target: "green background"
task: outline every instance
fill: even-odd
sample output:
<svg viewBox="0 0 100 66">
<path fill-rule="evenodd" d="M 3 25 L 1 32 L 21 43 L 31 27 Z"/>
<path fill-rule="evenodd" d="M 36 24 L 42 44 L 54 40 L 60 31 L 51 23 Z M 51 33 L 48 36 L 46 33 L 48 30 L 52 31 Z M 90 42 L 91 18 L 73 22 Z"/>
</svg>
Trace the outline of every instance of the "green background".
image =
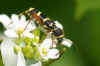
<svg viewBox="0 0 100 66">
<path fill-rule="evenodd" d="M 51 19 L 60 21 L 64 27 L 65 34 L 66 38 L 68 38 L 72 40 L 73 41 L 73 45 L 72 48 L 68 48 L 66 52 L 61 59 L 57 61 L 50 65 L 53 66 L 85 66 L 100 66 L 100 41 L 99 43 L 100 39 L 100 0 L 0 0 L 0 14 L 7 14 L 9 15 L 13 13 L 18 14 L 23 11 L 31 7 L 37 8 L 38 9 L 43 12 L 51 18 Z M 0 66 L 2 66 L 2 61 L 0 61 Z M 1 26 L 0 29 L 2 29 Z"/>
</svg>

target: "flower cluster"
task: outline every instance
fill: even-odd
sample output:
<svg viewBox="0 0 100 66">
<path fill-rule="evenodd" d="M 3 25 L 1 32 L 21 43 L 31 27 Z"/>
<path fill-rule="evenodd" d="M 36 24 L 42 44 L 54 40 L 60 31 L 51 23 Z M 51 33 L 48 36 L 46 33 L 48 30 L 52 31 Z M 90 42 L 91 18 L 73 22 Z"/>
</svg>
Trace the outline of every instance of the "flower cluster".
<svg viewBox="0 0 100 66">
<path fill-rule="evenodd" d="M 5 65 L 6 66 L 42 66 L 42 62 L 46 62 L 50 59 L 57 59 L 59 58 L 61 54 L 60 55 L 60 50 L 57 49 L 56 46 L 57 48 L 57 43 L 56 39 L 52 40 L 54 41 L 53 48 L 52 47 L 52 42 L 51 33 L 48 34 L 45 39 L 41 39 L 43 38 L 44 34 L 41 34 L 41 28 L 40 26 L 36 26 L 35 22 L 34 20 L 26 20 L 26 17 L 24 16 L 19 16 L 15 14 L 12 14 L 10 19 L 7 15 L 3 14 L 1 15 L 0 16 L 0 22 L 2 23 L 6 30 L 4 32 L 3 40 L 1 44 L 1 52 L 3 60 L 3 62 Z M 71 47 L 72 43 L 70 40 L 66 39 L 65 40 L 67 41 L 63 41 L 63 45 L 68 46 L 66 47 Z M 57 26 L 62 29 L 63 29 L 62 25 L 57 21 L 55 21 L 56 25 Z M 30 21 L 30 23 L 28 22 Z M 42 38 L 41 37 L 42 35 Z"/>
</svg>

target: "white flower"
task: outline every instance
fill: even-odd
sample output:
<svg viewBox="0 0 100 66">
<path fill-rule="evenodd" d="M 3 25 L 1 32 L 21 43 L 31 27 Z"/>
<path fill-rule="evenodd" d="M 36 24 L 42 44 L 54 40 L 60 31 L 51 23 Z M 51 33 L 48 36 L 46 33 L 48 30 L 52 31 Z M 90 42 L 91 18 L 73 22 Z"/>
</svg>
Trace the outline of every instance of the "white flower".
<svg viewBox="0 0 100 66">
<path fill-rule="evenodd" d="M 21 30 L 24 30 L 28 22 L 28 20 L 27 22 L 25 16 L 21 16 L 19 19 L 19 16 L 15 14 L 12 14 L 11 19 L 6 15 L 0 15 L 0 21 L 4 26 L 6 29 L 6 31 L 4 32 L 7 37 L 4 37 L 4 39 L 2 43 L 1 44 L 1 49 L 0 47 L 2 56 L 3 59 L 3 62 L 5 66 L 25 66 L 26 65 L 24 57 L 21 51 L 18 52 L 18 55 L 15 54 L 14 49 L 15 44 L 16 45 L 15 41 L 11 40 L 11 38 L 18 38 L 18 33 L 17 32 Z M 34 23 L 32 21 L 31 23 L 33 24 L 29 24 L 27 28 L 22 34 L 22 36 L 25 36 L 30 38 L 34 38 L 34 35 L 30 33 L 30 31 L 35 29 L 36 27 Z M 40 64 L 39 66 L 41 66 Z"/>
<path fill-rule="evenodd" d="M 19 19 L 19 16 L 15 14 L 12 14 L 11 19 L 6 15 L 0 15 L 0 21 L 4 26 L 7 30 L 5 31 L 5 35 L 8 37 L 13 38 L 17 38 L 18 37 L 18 33 L 17 35 L 18 31 L 24 31 L 23 34 L 23 35 L 27 36 L 31 37 L 30 36 L 34 38 L 34 36 L 30 33 L 28 32 L 36 28 L 35 24 L 33 24 L 33 22 L 30 23 L 25 31 L 24 30 L 28 22 L 28 20 L 27 22 L 25 16 L 21 16 Z"/>
<path fill-rule="evenodd" d="M 49 38 L 47 38 L 41 43 L 39 49 L 40 47 L 40 51 L 41 57 L 45 60 L 51 59 L 55 59 L 59 58 L 59 53 L 58 55 L 59 51 L 59 50 L 55 48 L 52 48 L 52 40 Z M 55 46 L 55 43 L 54 44 Z"/>
</svg>

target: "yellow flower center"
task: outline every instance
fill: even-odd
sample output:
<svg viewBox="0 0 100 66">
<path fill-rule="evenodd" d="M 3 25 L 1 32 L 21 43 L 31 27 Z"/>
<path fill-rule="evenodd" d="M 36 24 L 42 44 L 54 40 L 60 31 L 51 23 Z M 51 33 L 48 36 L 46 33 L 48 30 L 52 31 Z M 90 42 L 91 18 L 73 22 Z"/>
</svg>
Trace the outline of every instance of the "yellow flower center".
<svg viewBox="0 0 100 66">
<path fill-rule="evenodd" d="M 20 35 L 24 32 L 24 29 L 21 27 L 19 27 L 17 31 L 17 34 Z"/>
<path fill-rule="evenodd" d="M 42 52 L 44 56 L 46 56 L 48 52 L 47 52 L 45 48 L 42 48 Z"/>
</svg>

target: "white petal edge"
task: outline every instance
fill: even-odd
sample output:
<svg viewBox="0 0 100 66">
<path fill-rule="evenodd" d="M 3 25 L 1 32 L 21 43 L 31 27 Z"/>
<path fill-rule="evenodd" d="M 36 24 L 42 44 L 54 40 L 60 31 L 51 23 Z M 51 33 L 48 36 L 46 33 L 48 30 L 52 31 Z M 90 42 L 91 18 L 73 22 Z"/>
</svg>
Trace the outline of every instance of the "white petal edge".
<svg viewBox="0 0 100 66">
<path fill-rule="evenodd" d="M 0 15 L 0 21 L 4 26 L 6 29 L 8 26 L 11 22 L 10 18 L 6 15 L 4 14 L 2 15 Z"/>
<path fill-rule="evenodd" d="M 6 38 L 5 38 L 1 44 L 1 52 L 3 60 L 3 62 L 5 65 L 6 66 L 16 66 L 17 64 L 17 56 L 14 52 L 14 48 L 13 48 L 15 44 L 10 40 Z"/>
<path fill-rule="evenodd" d="M 19 19 L 18 15 L 14 14 L 12 14 L 11 18 L 12 22 L 16 23 L 17 26 L 19 23 Z"/>
</svg>

